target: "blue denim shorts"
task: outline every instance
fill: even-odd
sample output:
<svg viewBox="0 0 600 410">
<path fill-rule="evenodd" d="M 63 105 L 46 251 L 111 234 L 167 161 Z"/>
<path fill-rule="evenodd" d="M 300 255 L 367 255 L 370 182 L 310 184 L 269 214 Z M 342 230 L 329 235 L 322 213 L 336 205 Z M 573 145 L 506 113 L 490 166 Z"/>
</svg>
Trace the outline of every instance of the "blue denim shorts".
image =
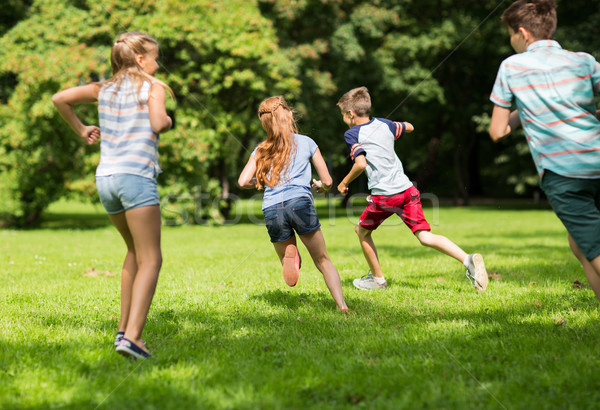
<svg viewBox="0 0 600 410">
<path fill-rule="evenodd" d="M 127 210 L 145 206 L 156 205 L 160 205 L 156 179 L 153 179 L 131 174 L 116 174 L 108 176 L 96 176 L 96 183 L 100 200 L 108 214 L 115 214 L 123 212 Z"/>
<path fill-rule="evenodd" d="M 266 226 L 272 243 L 273 242 L 282 242 L 294 237 L 294 231 L 300 235 L 304 235 L 314 231 L 321 226 L 311 198 L 309 197 L 300 197 L 285 201 L 269 207 L 263 210 Z"/>
</svg>

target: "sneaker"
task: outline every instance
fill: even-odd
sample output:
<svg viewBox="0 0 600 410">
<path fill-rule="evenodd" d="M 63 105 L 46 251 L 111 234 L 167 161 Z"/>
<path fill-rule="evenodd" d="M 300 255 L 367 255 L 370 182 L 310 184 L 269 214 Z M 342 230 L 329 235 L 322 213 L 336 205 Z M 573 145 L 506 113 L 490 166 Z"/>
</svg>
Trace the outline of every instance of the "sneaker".
<svg viewBox="0 0 600 410">
<path fill-rule="evenodd" d="M 373 274 L 369 274 L 365 275 L 360 278 L 354 280 L 353 285 L 357 288 L 363 290 L 386 289 L 387 289 L 387 281 L 381 284 L 377 283 Z"/>
<path fill-rule="evenodd" d="M 142 349 L 130 340 L 123 337 L 120 342 L 116 349 L 117 352 L 126 357 L 137 359 L 145 359 L 153 356 Z"/>
<path fill-rule="evenodd" d="M 282 261 L 283 267 L 283 276 L 285 281 L 288 286 L 292 287 L 296 285 L 298 281 L 299 277 L 300 262 L 300 258 L 296 245 L 291 244 L 286 247 L 285 254 Z"/>
<path fill-rule="evenodd" d="M 116 336 L 114 342 L 114 346 L 117 347 L 120 343 L 124 336 L 124 332 L 123 331 L 119 331 Z"/>
<path fill-rule="evenodd" d="M 468 266 L 466 274 L 467 277 L 471 283 L 479 292 L 483 292 L 486 290 L 488 283 L 488 275 L 484 264 L 482 255 L 478 254 L 469 254 L 468 257 Z"/>
</svg>

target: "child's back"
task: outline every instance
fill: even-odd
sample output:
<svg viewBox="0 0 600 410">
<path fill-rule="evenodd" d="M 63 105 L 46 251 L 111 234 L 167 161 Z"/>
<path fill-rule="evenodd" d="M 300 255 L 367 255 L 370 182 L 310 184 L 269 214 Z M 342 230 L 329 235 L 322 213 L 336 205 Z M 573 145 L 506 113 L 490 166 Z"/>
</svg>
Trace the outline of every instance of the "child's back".
<svg viewBox="0 0 600 410">
<path fill-rule="evenodd" d="M 600 87 L 600 66 L 593 57 L 586 53 L 575 53 L 562 49 L 555 40 L 538 40 L 529 45 L 526 51 L 507 58 L 501 65 L 491 97 L 492 102 L 502 107 L 510 108 L 512 101 L 516 103 L 520 117 L 539 174 L 548 169 L 565 176 L 573 177 L 594 178 L 600 176 L 600 123 L 595 114 L 594 92 Z"/>
<path fill-rule="evenodd" d="M 367 123 L 355 126 L 346 131 L 344 137 L 353 159 L 362 152 L 366 153 L 365 157 L 367 164 L 366 170 L 368 178 L 369 189 L 373 195 L 392 195 L 404 191 L 413 185 L 404 172 L 402 164 L 394 150 L 394 142 L 403 134 L 404 124 L 381 118 L 373 118 Z"/>
</svg>

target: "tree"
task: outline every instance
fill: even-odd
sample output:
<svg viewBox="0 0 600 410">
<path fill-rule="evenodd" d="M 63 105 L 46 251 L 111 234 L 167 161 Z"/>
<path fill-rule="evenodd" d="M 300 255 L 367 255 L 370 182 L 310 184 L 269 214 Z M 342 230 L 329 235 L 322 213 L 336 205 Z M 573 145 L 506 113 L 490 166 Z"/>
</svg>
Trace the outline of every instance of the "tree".
<svg viewBox="0 0 600 410">
<path fill-rule="evenodd" d="M 335 104 L 344 91 L 363 85 L 368 87 L 372 95 L 374 115 L 406 120 L 415 123 L 417 132 L 396 145 L 407 172 L 423 190 L 437 183 L 442 186 L 441 193 L 456 192 L 466 199 L 472 183 L 468 176 L 474 173 L 477 183 L 477 133 L 471 119 L 489 94 L 479 95 L 483 82 L 491 83 L 493 74 L 478 73 L 476 69 L 482 66 L 477 61 L 497 60 L 498 50 L 481 39 L 485 35 L 497 34 L 501 29 L 482 27 L 479 23 L 490 15 L 496 1 L 470 1 L 459 4 L 451 1 L 421 2 L 413 1 L 318 1 L 262 0 L 261 6 L 264 13 L 274 21 L 283 47 L 300 68 L 302 87 L 299 106 L 307 112 L 306 129 L 318 131 L 317 140 L 332 155 L 335 166 L 347 167 L 343 158 L 348 155 L 341 139 L 344 127 Z M 436 165 L 440 162 L 451 165 L 449 174 L 439 175 Z"/>
<path fill-rule="evenodd" d="M 498 19 L 510 2 L 469 0 L 461 2 L 449 0 L 424 1 L 408 0 L 338 0 L 334 1 L 300 0 L 260 0 L 261 10 L 274 22 L 281 45 L 299 68 L 302 90 L 298 98 L 298 106 L 306 115 L 302 125 L 307 132 L 312 133 L 337 169 L 338 178 L 349 167 L 344 158 L 347 154 L 341 136 L 345 129 L 335 103 L 346 90 L 363 85 L 369 88 L 374 103 L 373 114 L 413 122 L 417 131 L 395 145 L 407 173 L 422 190 L 431 189 L 439 195 L 453 195 L 457 202 L 468 203 L 471 194 L 499 196 L 531 193 L 538 181 L 524 139 L 512 138 L 495 145 L 489 139 L 486 128 L 486 118 L 492 109 L 489 96 L 500 61 L 512 54 L 506 32 Z M 595 49 L 600 20 L 597 8 L 591 13 L 581 14 L 587 7 L 582 1 L 559 1 L 559 28 L 557 38 L 571 39 L 584 48 Z M 588 28 L 574 30 L 574 26 Z"/>
<path fill-rule="evenodd" d="M 111 75 L 108 58 L 112 42 L 118 33 L 131 30 L 146 31 L 158 39 L 164 61 L 160 77 L 172 86 L 177 96 L 175 129 L 163 135 L 160 142 L 161 164 L 165 172 L 158 177 L 162 195 L 198 194 L 199 190 L 213 198 L 226 194 L 227 182 L 238 169 L 260 135 L 255 111 L 259 101 L 268 95 L 294 92 L 298 87 L 293 68 L 281 54 L 270 22 L 261 16 L 255 4 L 240 0 L 215 2 L 206 0 L 186 1 L 89 1 L 37 0 L 31 7 L 27 18 L 10 29 L 0 40 L 0 78 L 12 78 L 15 84 L 0 103 L 0 212 L 14 224 L 35 224 L 48 204 L 64 195 L 75 194 L 94 197 L 94 169 L 98 159 L 98 146 L 85 147 L 54 110 L 50 98 L 58 89 L 107 78 Z M 81 116 L 90 123 L 98 123 L 95 106 L 79 107 Z M 199 209 L 192 203 L 196 217 L 204 217 L 207 208 Z"/>
</svg>

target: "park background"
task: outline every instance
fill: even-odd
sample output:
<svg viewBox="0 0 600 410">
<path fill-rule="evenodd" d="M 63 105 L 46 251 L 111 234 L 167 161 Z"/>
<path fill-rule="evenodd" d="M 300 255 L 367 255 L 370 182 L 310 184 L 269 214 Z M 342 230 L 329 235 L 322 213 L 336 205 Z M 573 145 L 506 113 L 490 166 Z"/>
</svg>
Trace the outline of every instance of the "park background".
<svg viewBox="0 0 600 410">
<path fill-rule="evenodd" d="M 373 100 L 372 115 L 414 123 L 416 131 L 397 142 L 396 148 L 407 173 L 421 191 L 449 199 L 455 204 L 468 204 L 475 198 L 538 198 L 538 179 L 524 139 L 518 134 L 494 145 L 485 132 L 492 108 L 489 97 L 499 63 L 514 52 L 498 17 L 511 2 L 494 0 L 461 1 L 441 0 L 411 1 L 308 0 L 208 1 L 142 0 L 118 1 L 5 0 L 0 22 L 0 217 L 6 225 L 37 225 L 45 208 L 58 199 L 68 197 L 97 202 L 94 183 L 94 170 L 99 158 L 99 145 L 85 147 L 52 106 L 51 97 L 57 90 L 110 77 L 110 47 L 118 34 L 128 30 L 147 31 L 160 41 L 160 69 L 157 75 L 174 89 L 178 101 L 168 103 L 175 117 L 175 128 L 160 137 L 160 162 L 164 172 L 158 177 L 162 198 L 181 203 L 184 212 L 195 212 L 199 220 L 223 221 L 234 197 L 246 195 L 236 187 L 237 177 L 253 148 L 265 137 L 256 114 L 259 102 L 270 95 L 284 95 L 298 112 L 300 130 L 317 141 L 336 182 L 340 180 L 350 165 L 343 135 L 346 128 L 335 102 L 350 88 L 368 86 Z M 565 48 L 600 55 L 600 3 L 572 0 L 558 2 L 559 28 L 555 37 Z M 90 123 L 97 123 L 96 108 L 92 105 L 77 110 Z M 364 177 L 352 185 L 351 194 L 367 191 Z"/>
<path fill-rule="evenodd" d="M 500 61 L 513 53 L 498 17 L 511 1 L 390 0 L 356 1 L 334 0 L 174 1 L 3 0 L 0 17 L 0 313 L 0 408 L 381 408 L 596 408 L 600 398 L 599 306 L 566 242 L 566 232 L 538 191 L 538 180 L 522 133 L 493 144 L 485 131 L 492 107 L 488 98 Z M 349 202 L 331 194 L 315 201 L 330 255 L 339 271 L 350 314 L 338 313 L 321 277 L 301 246 L 304 261 L 298 286 L 287 288 L 261 219 L 260 194 L 239 191 L 235 182 L 252 149 L 265 136 L 255 113 L 259 102 L 267 96 L 283 94 L 298 111 L 300 131 L 317 140 L 336 182 L 350 169 L 343 134 L 346 129 L 335 103 L 346 90 L 365 84 L 373 96 L 373 115 L 412 122 L 417 130 L 395 144 L 408 175 L 426 195 L 425 214 L 435 230 L 468 250 L 483 253 L 491 280 L 488 290 L 481 295 L 470 287 L 460 263 L 419 245 L 399 220 L 388 219 L 375 235 L 390 288 L 386 292 L 366 293 L 353 288 L 351 280 L 368 272 L 352 229 L 364 205 L 365 179 L 354 182 Z M 85 146 L 53 108 L 50 96 L 60 89 L 108 78 L 110 46 L 119 32 L 141 30 L 155 36 L 161 44 L 159 77 L 174 89 L 178 101 L 168 103 L 177 124 L 161 137 L 160 159 L 164 172 L 159 178 L 165 225 L 163 232 L 164 265 L 144 336 L 155 358 L 142 362 L 125 361 L 112 348 L 119 310 L 119 274 L 125 247 L 97 201 L 93 173 L 99 157 L 98 146 Z M 600 56 L 600 5 L 597 1 L 559 0 L 557 40 L 566 48 Z M 92 105 L 77 110 L 89 123 L 97 123 L 96 108 Z"/>
</svg>

